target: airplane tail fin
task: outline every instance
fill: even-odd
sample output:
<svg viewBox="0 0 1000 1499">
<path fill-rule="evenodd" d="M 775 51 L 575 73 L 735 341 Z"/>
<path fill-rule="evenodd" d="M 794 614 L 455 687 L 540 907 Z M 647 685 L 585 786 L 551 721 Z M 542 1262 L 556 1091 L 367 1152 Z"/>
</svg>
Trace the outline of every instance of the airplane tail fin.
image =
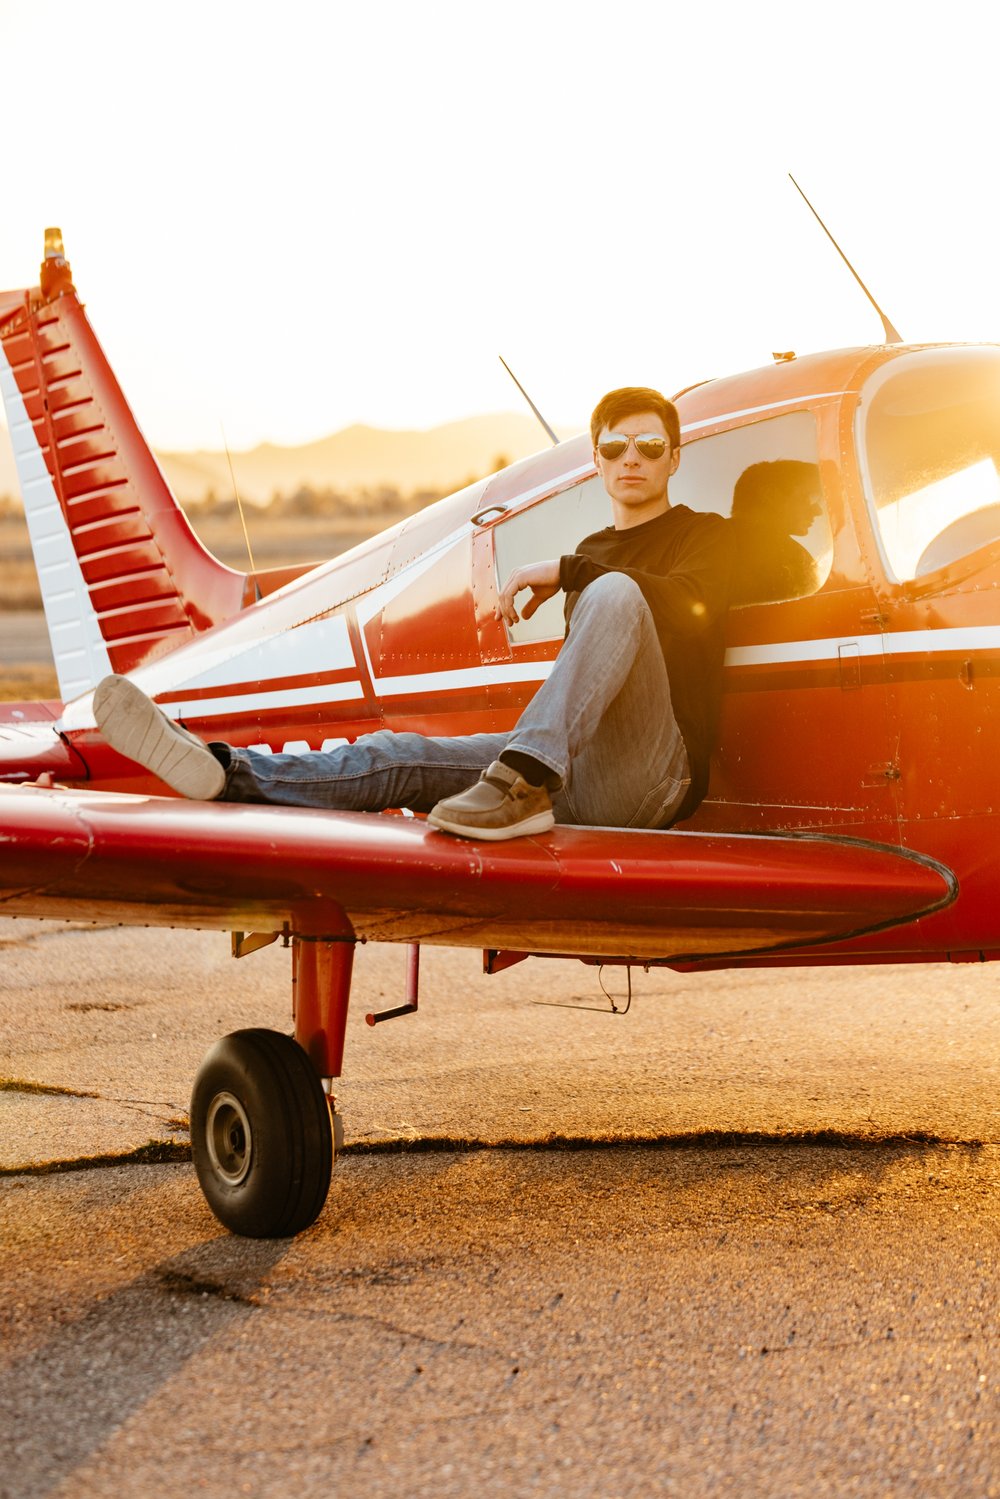
<svg viewBox="0 0 1000 1499">
<path fill-rule="evenodd" d="M 138 426 L 78 298 L 58 230 L 48 230 L 39 288 L 0 293 L 0 380 L 61 693 L 65 701 L 90 689 L 109 671 L 128 672 L 237 612 L 255 596 L 253 579 L 222 564 L 201 544 L 180 508 Z"/>
</svg>

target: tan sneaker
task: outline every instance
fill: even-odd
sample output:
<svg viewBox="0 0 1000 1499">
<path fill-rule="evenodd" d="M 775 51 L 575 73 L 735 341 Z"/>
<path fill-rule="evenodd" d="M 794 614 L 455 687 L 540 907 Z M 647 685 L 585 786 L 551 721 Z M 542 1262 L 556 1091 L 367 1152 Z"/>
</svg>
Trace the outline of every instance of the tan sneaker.
<svg viewBox="0 0 1000 1499">
<path fill-rule="evenodd" d="M 121 754 L 145 767 L 180 794 L 191 799 L 208 800 L 218 798 L 225 786 L 225 772 L 221 764 L 201 740 L 168 717 L 145 693 L 126 677 L 112 674 L 101 681 L 94 693 L 93 708 L 96 722 L 107 743 Z"/>
<path fill-rule="evenodd" d="M 500 761 L 494 761 L 482 774 L 479 781 L 465 791 L 439 802 L 428 815 L 428 821 L 434 828 L 469 838 L 495 841 L 544 832 L 553 826 L 555 821 L 549 794 L 545 787 L 534 787 L 517 772 Z"/>
</svg>

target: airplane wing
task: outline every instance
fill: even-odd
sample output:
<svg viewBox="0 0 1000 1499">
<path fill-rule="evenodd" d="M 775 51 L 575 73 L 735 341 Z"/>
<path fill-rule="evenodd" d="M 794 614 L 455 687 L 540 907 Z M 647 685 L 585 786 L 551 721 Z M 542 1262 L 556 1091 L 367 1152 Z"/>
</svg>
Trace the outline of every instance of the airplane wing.
<svg viewBox="0 0 1000 1499">
<path fill-rule="evenodd" d="M 298 932 L 304 934 L 639 959 L 737 956 L 841 940 L 913 921 L 949 904 L 957 892 L 955 876 L 934 860 L 896 848 L 841 837 L 641 832 L 559 826 L 546 835 L 491 844 L 456 839 L 412 818 L 201 802 L 104 792 L 0 786 L 0 914 L 145 925 Z"/>
</svg>

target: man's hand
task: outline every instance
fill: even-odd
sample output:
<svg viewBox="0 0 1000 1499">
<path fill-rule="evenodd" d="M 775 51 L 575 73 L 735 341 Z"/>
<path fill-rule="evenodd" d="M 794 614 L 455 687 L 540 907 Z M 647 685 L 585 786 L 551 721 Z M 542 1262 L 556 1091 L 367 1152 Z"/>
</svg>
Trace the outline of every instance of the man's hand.
<svg viewBox="0 0 1000 1499">
<path fill-rule="evenodd" d="M 526 588 L 531 590 L 531 597 L 525 602 L 520 618 L 529 619 L 540 605 L 559 591 L 560 561 L 556 558 L 517 569 L 511 574 L 500 593 L 498 601 L 498 614 L 510 627 L 517 623 L 519 616 L 514 604 L 515 596 Z"/>
</svg>

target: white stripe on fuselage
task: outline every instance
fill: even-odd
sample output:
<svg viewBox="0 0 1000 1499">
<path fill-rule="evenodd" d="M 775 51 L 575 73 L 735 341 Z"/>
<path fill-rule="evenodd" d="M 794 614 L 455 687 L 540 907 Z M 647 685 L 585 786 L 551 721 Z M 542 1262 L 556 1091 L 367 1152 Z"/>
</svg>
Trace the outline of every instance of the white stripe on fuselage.
<svg viewBox="0 0 1000 1499">
<path fill-rule="evenodd" d="M 842 648 L 847 648 L 863 657 L 923 654 L 931 655 L 1000 649 L 1000 626 L 950 628 L 785 642 L 729 648 L 724 663 L 733 668 L 755 665 L 815 662 L 839 659 Z M 555 665 L 554 660 L 492 665 L 379 679 L 376 684 L 380 696 L 409 695 L 495 685 L 529 685 L 546 679 Z"/>
<path fill-rule="evenodd" d="M 500 664 L 382 678 L 378 679 L 375 684 L 378 695 L 388 697 L 514 684 L 533 684 L 546 679 L 553 668 L 554 661 L 536 661 L 522 663 Z"/>
<path fill-rule="evenodd" d="M 838 659 L 842 649 L 848 647 L 865 657 L 923 654 L 934 655 L 1000 649 L 1000 626 L 972 626 L 896 632 L 811 640 L 778 642 L 754 646 L 732 647 L 726 653 L 726 665 L 732 667 L 768 664 L 798 663 Z"/>
<path fill-rule="evenodd" d="M 284 690 L 263 691 L 225 697 L 182 701 L 164 705 L 164 711 L 175 719 L 199 720 L 226 715 L 253 714 L 258 712 L 356 700 L 363 697 L 363 690 L 359 681 L 342 683 L 328 683 L 316 686 Z"/>
<path fill-rule="evenodd" d="M 862 635 L 855 637 L 776 642 L 771 644 L 730 648 L 726 654 L 726 666 L 733 667 L 837 661 L 845 648 L 862 657 L 926 654 L 933 655 L 1000 649 L 1000 627 L 985 626 Z M 528 662 L 496 663 L 441 671 L 416 673 L 376 679 L 375 685 L 378 698 L 428 695 L 503 686 L 534 687 L 550 675 L 555 659 Z M 360 683 L 350 682 L 172 703 L 168 710 L 173 717 L 202 718 L 249 711 L 351 701 L 362 697 Z"/>
</svg>

